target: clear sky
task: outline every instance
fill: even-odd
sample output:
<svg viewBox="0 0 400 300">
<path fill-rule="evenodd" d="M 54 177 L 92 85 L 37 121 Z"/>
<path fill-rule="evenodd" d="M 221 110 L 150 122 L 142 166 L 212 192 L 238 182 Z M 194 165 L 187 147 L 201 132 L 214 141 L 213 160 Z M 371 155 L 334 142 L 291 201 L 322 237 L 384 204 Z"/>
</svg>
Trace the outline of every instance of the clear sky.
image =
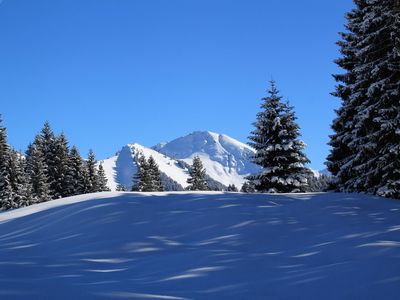
<svg viewBox="0 0 400 300">
<path fill-rule="evenodd" d="M 307 151 L 313 168 L 321 170 L 329 149 L 327 145 L 334 108 L 338 107 L 339 101 L 330 95 L 336 85 L 330 74 L 340 71 L 332 61 L 340 55 L 335 43 L 339 38 L 338 32 L 344 30 L 344 14 L 353 7 L 352 0 L 303 0 L 56 0 L 0 0 L 0 108 L 9 136 L 9 141 L 15 148 L 23 150 L 41 128 L 45 120 L 49 121 L 56 132 L 64 131 L 72 144 L 76 144 L 84 155 L 91 146 L 99 158 L 110 156 L 125 144 L 135 141 L 149 147 L 161 141 L 168 141 L 196 130 L 216 131 L 246 142 L 260 104 L 260 98 L 266 95 L 269 79 L 274 78 L 282 94 L 295 106 L 304 141 L 308 144 Z"/>
</svg>

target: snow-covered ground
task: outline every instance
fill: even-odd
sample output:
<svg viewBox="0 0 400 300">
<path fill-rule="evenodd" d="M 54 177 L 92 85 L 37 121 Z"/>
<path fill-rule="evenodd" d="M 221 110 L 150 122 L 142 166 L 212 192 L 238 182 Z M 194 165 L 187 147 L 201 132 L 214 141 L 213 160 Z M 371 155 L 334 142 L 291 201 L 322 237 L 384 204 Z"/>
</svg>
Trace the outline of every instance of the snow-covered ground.
<svg viewBox="0 0 400 300">
<path fill-rule="evenodd" d="M 254 195 L 234 193 L 180 193 L 108 193 L 92 194 L 62 199 L 0 214 L 0 299 L 399 299 L 400 289 L 400 202 L 363 195 L 335 194 Z"/>
</svg>

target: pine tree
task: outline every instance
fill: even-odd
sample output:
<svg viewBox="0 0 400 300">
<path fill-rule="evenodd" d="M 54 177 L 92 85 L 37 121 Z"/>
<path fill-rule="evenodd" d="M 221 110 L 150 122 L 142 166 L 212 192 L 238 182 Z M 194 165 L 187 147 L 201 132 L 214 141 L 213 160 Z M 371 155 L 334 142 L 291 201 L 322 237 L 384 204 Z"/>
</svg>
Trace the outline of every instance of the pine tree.
<svg viewBox="0 0 400 300">
<path fill-rule="evenodd" d="M 47 175 L 47 165 L 45 164 L 44 157 L 43 153 L 41 152 L 41 148 L 38 144 L 40 143 L 40 137 L 36 135 L 34 144 L 29 145 L 26 154 L 26 173 L 29 178 L 32 188 L 32 193 L 37 202 L 43 202 L 51 200 L 49 181 Z"/>
<path fill-rule="evenodd" d="M 150 156 L 147 162 L 148 167 L 151 179 L 151 191 L 163 191 L 164 189 L 161 180 L 161 176 L 159 168 L 153 157 L 154 156 Z"/>
<path fill-rule="evenodd" d="M 386 0 L 379 0 L 364 1 L 355 1 L 356 8 L 347 15 L 347 25 L 348 33 L 342 34 L 342 40 L 339 44 L 343 56 L 335 62 L 345 70 L 344 74 L 336 75 L 335 79 L 339 82 L 334 95 L 342 99 L 342 106 L 337 112 L 338 116 L 332 126 L 335 132 L 331 137 L 330 144 L 332 148 L 331 153 L 328 157 L 328 168 L 337 179 L 337 189 L 343 191 L 369 192 L 391 197 L 399 197 L 400 171 L 400 163 L 399 159 L 400 149 L 400 104 L 398 100 L 400 92 L 400 1 Z"/>
<path fill-rule="evenodd" d="M 22 154 L 12 150 L 11 155 L 11 165 L 12 165 L 11 169 L 12 173 L 11 180 L 15 196 L 14 201 L 17 207 L 23 207 L 28 206 L 37 202 L 37 199 L 34 197 L 32 185 L 29 177 L 26 171 L 26 161 Z"/>
<path fill-rule="evenodd" d="M 48 182 L 50 189 L 50 193 L 52 198 L 59 198 L 60 194 L 56 191 L 58 190 L 57 185 L 58 185 L 57 180 L 56 151 L 56 137 L 50 126 L 49 122 L 46 121 L 41 131 L 40 135 L 40 139 L 36 141 L 38 147 L 40 147 L 40 150 L 43 155 L 44 162 L 46 166 L 46 174 Z"/>
<path fill-rule="evenodd" d="M 72 181 L 70 167 L 68 142 L 63 132 L 58 138 L 56 138 L 54 145 L 54 158 L 53 181 L 52 189 L 54 197 L 65 197 L 73 195 L 70 190 L 70 185 Z"/>
<path fill-rule="evenodd" d="M 231 185 L 228 185 L 227 190 L 229 192 L 238 192 L 238 188 L 233 184 L 229 184 Z"/>
<path fill-rule="evenodd" d="M 253 184 L 251 183 L 253 182 L 247 182 L 247 181 L 242 185 L 241 192 L 244 193 L 255 193 L 255 188 Z"/>
<path fill-rule="evenodd" d="M 152 178 L 150 168 L 148 162 L 143 155 L 141 155 L 137 157 L 137 161 L 138 171 L 134 179 L 134 184 L 132 188 L 133 191 L 148 192 L 149 192 L 153 191 L 152 184 Z"/>
<path fill-rule="evenodd" d="M 257 151 L 252 161 L 263 168 L 262 173 L 249 176 L 248 179 L 254 183 L 258 191 L 277 192 L 302 192 L 306 190 L 307 186 L 307 177 L 310 172 L 305 166 L 309 161 L 303 151 L 305 144 L 299 140 L 300 130 L 292 107 L 287 104 L 282 102 L 282 98 L 279 94 L 274 81 L 271 81 L 271 86 L 268 97 L 264 98 L 261 106 L 262 111 L 258 113 L 256 122 L 254 123 L 255 129 L 249 138 L 252 142 L 248 144 Z"/>
<path fill-rule="evenodd" d="M 209 189 L 206 178 L 206 172 L 199 156 L 194 156 L 193 161 L 191 168 L 189 170 L 190 177 L 188 178 L 187 183 L 189 183 L 188 190 L 197 191 L 204 191 L 209 190 Z"/>
<path fill-rule="evenodd" d="M 104 167 L 103 169 L 102 163 L 100 163 L 98 168 L 97 177 L 97 191 L 99 192 L 110 191 L 110 190 L 107 185 L 107 178 L 105 174 Z"/>
<path fill-rule="evenodd" d="M 123 192 L 127 191 L 127 188 L 122 184 L 118 184 L 116 188 L 116 191 Z"/>
<path fill-rule="evenodd" d="M 93 193 L 98 191 L 98 189 L 97 182 L 98 184 L 97 175 L 97 170 L 96 166 L 97 162 L 95 156 L 95 155 L 92 149 L 90 149 L 88 154 L 88 158 L 86 162 L 86 172 L 85 177 L 86 175 L 85 182 L 85 192 L 88 193 Z"/>
<path fill-rule="evenodd" d="M 77 195 L 85 193 L 85 169 L 84 162 L 76 146 L 73 146 L 70 151 L 69 156 L 69 179 L 70 177 L 69 185 L 67 191 L 68 195 Z"/>
<path fill-rule="evenodd" d="M 0 116 L 0 209 L 5 210 L 17 207 L 17 205 L 14 201 L 15 199 L 15 195 L 12 184 L 12 165 L 11 150 L 7 142 L 7 134 L 6 129 L 7 128 L 3 127 L 1 115 Z"/>
</svg>

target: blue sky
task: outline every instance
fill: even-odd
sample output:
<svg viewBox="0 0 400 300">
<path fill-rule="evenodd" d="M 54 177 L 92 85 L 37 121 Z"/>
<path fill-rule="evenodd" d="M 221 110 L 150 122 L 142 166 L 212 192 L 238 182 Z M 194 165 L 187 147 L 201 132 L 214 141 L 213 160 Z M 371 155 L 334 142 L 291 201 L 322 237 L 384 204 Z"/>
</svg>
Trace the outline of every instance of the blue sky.
<svg viewBox="0 0 400 300">
<path fill-rule="evenodd" d="M 245 142 L 270 79 L 274 77 L 282 94 L 295 106 L 304 141 L 308 144 L 307 151 L 313 168 L 321 169 L 329 149 L 327 145 L 334 108 L 338 107 L 339 101 L 330 95 L 335 84 L 330 74 L 340 71 L 332 61 L 340 55 L 335 44 L 345 24 L 344 14 L 353 7 L 351 0 L 333 1 L 307 0 L 118 0 L 3 0 L 0 5 L 0 108 L 9 136 L 9 141 L 15 148 L 23 150 L 41 128 L 45 120 L 49 120 L 56 132 L 64 131 L 72 144 L 76 144 L 84 155 L 91 146 L 99 158 L 110 156 L 123 145 L 134 141 L 149 146 L 181 136 L 195 130 L 208 130 L 224 133 Z"/>
</svg>

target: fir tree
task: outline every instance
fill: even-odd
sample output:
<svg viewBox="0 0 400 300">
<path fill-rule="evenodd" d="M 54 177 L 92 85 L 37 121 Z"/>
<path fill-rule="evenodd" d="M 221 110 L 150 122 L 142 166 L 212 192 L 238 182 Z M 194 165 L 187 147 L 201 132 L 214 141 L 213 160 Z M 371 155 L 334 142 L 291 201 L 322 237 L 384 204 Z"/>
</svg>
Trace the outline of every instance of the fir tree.
<svg viewBox="0 0 400 300">
<path fill-rule="evenodd" d="M 127 191 L 127 188 L 122 184 L 118 184 L 116 188 L 116 191 L 123 192 Z"/>
<path fill-rule="evenodd" d="M 97 175 L 97 170 L 96 166 L 97 162 L 95 156 L 95 155 L 92 149 L 90 149 L 88 154 L 88 158 L 86 162 L 85 187 L 85 192 L 88 193 L 93 193 L 98 191 L 98 189 L 97 182 L 98 184 Z"/>
<path fill-rule="evenodd" d="M 39 145 L 38 147 L 38 141 L 40 141 L 40 137 L 36 136 L 34 144 L 29 145 L 28 149 L 26 153 L 26 172 L 28 176 L 31 183 L 33 197 L 39 202 L 43 202 L 51 200 L 49 181 L 47 175 L 47 166 L 45 163 L 43 154 Z"/>
<path fill-rule="evenodd" d="M 330 144 L 332 148 L 327 165 L 332 174 L 336 176 L 337 189 L 343 191 L 369 192 L 391 197 L 399 197 L 400 167 L 399 157 L 400 151 L 400 104 L 398 100 L 400 91 L 400 5 L 399 1 L 387 0 L 373 0 L 369 1 L 355 1 L 356 8 L 347 15 L 348 22 L 347 26 L 348 32 L 342 34 L 342 39 L 339 43 L 342 55 L 336 62 L 345 72 L 334 77 L 339 83 L 334 94 L 342 100 L 342 106 L 337 112 L 338 116 L 332 126 L 335 132 L 331 137 Z"/>
<path fill-rule="evenodd" d="M 56 154 L 56 137 L 50 126 L 49 122 L 46 121 L 41 131 L 39 139 L 35 141 L 36 144 L 43 156 L 44 163 L 46 166 L 46 177 L 47 177 L 50 190 L 50 194 L 52 198 L 59 198 L 61 194 L 57 193 L 57 189 L 58 191 L 57 184 L 58 186 L 57 177 Z"/>
<path fill-rule="evenodd" d="M 154 156 L 150 156 L 147 162 L 148 168 L 150 174 L 151 180 L 151 191 L 163 191 L 164 189 L 161 180 L 161 176 L 159 168 L 153 157 Z"/>
<path fill-rule="evenodd" d="M 12 150 L 11 155 L 11 162 L 12 166 L 11 169 L 12 173 L 11 180 L 15 196 L 14 201 L 17 207 L 23 207 L 28 206 L 37 202 L 37 199 L 34 197 L 32 185 L 29 177 L 26 171 L 26 161 L 22 154 Z"/>
<path fill-rule="evenodd" d="M 4 158 L 5 159 L 4 163 L 4 167 L 1 174 L 2 180 L 1 184 L 0 189 L 1 209 L 6 210 L 16 208 L 18 207 L 18 203 L 14 200 L 16 200 L 15 186 L 13 186 L 14 182 L 13 177 L 13 170 L 14 166 L 11 151 L 9 151 Z"/>
<path fill-rule="evenodd" d="M 153 191 L 152 184 L 152 178 L 150 168 L 148 162 L 143 155 L 141 155 L 137 157 L 137 161 L 138 171 L 134 179 L 134 184 L 132 190 L 135 191 L 145 192 L 149 192 Z"/>
<path fill-rule="evenodd" d="M 69 156 L 69 179 L 70 177 L 69 185 L 67 191 L 68 195 L 77 195 L 85 193 L 85 167 L 84 162 L 76 146 L 73 146 L 70 151 Z"/>
<path fill-rule="evenodd" d="M 250 182 L 247 182 L 247 181 L 242 185 L 241 192 L 244 193 L 255 193 L 255 189 L 254 185 Z"/>
<path fill-rule="evenodd" d="M 282 98 L 276 88 L 274 81 L 271 81 L 271 86 L 268 97 L 262 99 L 261 112 L 257 114 L 257 119 L 254 125 L 255 129 L 249 138 L 252 142 L 248 144 L 257 151 L 252 161 L 263 168 L 262 172 L 248 177 L 249 180 L 253 181 L 258 191 L 277 192 L 302 192 L 306 190 L 307 186 L 307 177 L 310 172 L 305 166 L 309 161 L 303 151 L 305 144 L 298 139 L 300 134 L 293 108 L 286 103 L 282 103 Z"/>
<path fill-rule="evenodd" d="M 72 181 L 71 173 L 70 169 L 69 152 L 68 142 L 63 132 L 62 134 L 56 138 L 54 145 L 54 156 L 53 183 L 52 189 L 54 197 L 65 197 L 73 195 L 70 189 L 70 185 Z"/>
<path fill-rule="evenodd" d="M 229 184 L 231 185 L 228 185 L 227 191 L 230 192 L 238 192 L 238 188 L 233 184 Z"/>
<path fill-rule="evenodd" d="M 194 156 L 193 161 L 191 168 L 189 170 L 190 177 L 188 178 L 187 183 L 189 183 L 188 190 L 197 191 L 204 191 L 209 190 L 209 189 L 206 178 L 206 172 L 199 156 Z"/>
<path fill-rule="evenodd" d="M 110 190 L 107 185 L 107 178 L 105 174 L 104 167 L 103 169 L 102 163 L 100 163 L 98 168 L 97 177 L 97 191 L 99 192 L 110 191 Z"/>
<path fill-rule="evenodd" d="M 0 116 L 0 209 L 6 209 L 11 198 L 14 198 L 10 180 L 9 164 L 10 150 L 9 146 L 7 143 L 7 134 L 6 129 L 7 128 L 3 127 L 1 115 Z"/>
</svg>

